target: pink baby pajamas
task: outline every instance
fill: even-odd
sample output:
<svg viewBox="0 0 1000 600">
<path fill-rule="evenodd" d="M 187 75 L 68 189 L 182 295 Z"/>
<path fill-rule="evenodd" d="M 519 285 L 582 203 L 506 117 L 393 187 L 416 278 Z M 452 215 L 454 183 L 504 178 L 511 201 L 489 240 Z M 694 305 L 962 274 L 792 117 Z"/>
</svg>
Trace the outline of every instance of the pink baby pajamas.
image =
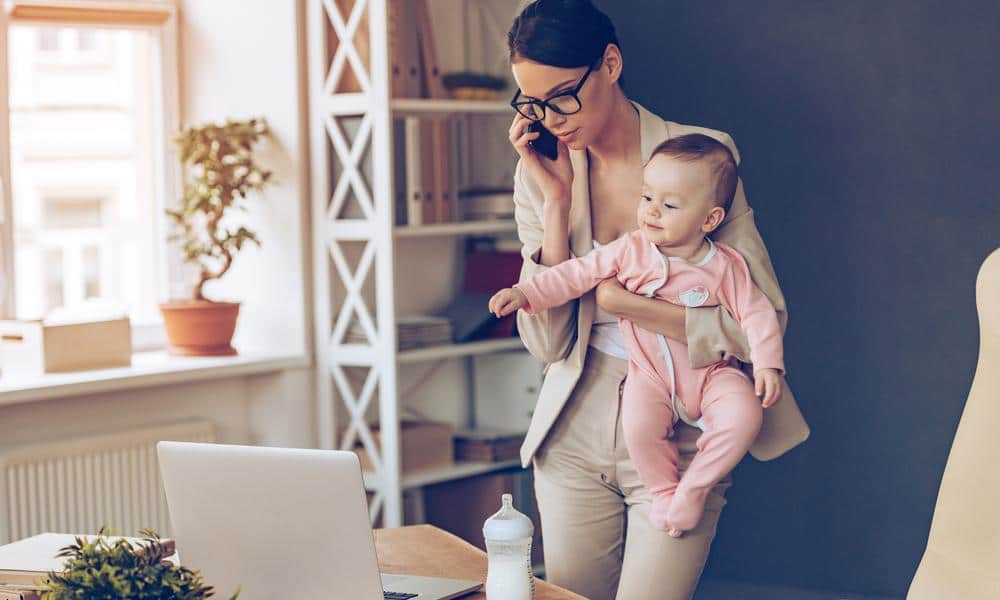
<svg viewBox="0 0 1000 600">
<path fill-rule="evenodd" d="M 690 530 L 700 521 L 707 492 L 737 465 L 754 441 L 762 423 L 762 407 L 749 378 L 737 367 L 736 359 L 699 368 L 691 367 L 686 345 L 637 327 L 625 319 L 618 320 L 628 352 L 629 364 L 623 395 L 623 421 L 626 443 L 641 478 L 653 496 L 651 519 L 660 529 Z M 739 321 L 749 341 L 754 370 L 773 368 L 784 374 L 782 335 L 773 305 L 753 283 L 744 258 L 728 246 L 711 242 L 705 257 L 694 263 L 675 257 L 666 257 L 638 229 L 580 258 L 565 261 L 517 285 L 529 301 L 522 309 L 529 313 L 559 306 L 584 294 L 605 279 L 615 277 L 628 291 L 690 307 L 722 305 Z M 682 479 L 679 475 L 677 450 L 669 439 L 673 424 L 679 419 L 702 429 L 697 452 Z"/>
</svg>

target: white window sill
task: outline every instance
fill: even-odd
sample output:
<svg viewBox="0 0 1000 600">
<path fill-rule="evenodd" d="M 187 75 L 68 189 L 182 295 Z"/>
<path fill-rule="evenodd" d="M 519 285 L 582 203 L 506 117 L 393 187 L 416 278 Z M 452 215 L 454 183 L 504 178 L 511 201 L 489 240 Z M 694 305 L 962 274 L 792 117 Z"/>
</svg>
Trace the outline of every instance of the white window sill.
<svg viewBox="0 0 1000 600">
<path fill-rule="evenodd" d="M 73 396 L 229 377 L 266 373 L 309 366 L 311 362 L 307 356 L 292 354 L 270 354 L 250 352 L 234 356 L 218 357 L 173 357 L 164 352 L 141 352 L 133 355 L 132 365 L 128 367 L 61 373 L 53 373 L 21 378 L 5 375 L 0 378 L 0 406 Z"/>
</svg>

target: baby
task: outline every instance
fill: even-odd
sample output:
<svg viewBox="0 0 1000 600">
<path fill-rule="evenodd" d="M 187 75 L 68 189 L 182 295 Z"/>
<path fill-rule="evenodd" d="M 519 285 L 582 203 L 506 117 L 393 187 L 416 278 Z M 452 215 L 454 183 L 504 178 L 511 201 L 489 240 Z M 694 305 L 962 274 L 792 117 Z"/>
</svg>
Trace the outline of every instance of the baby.
<svg viewBox="0 0 1000 600">
<path fill-rule="evenodd" d="M 500 318 L 521 308 L 530 314 L 564 304 L 587 293 L 605 279 L 615 277 L 628 291 L 688 307 L 723 305 L 740 323 L 749 341 L 756 385 L 740 370 L 735 359 L 695 369 L 690 363 L 686 345 L 640 328 L 625 319 L 618 320 L 630 359 L 624 388 L 622 416 L 626 444 L 642 480 L 652 495 L 651 522 L 675 538 L 698 525 L 709 490 L 736 466 L 756 438 L 762 423 L 762 410 L 778 401 L 784 371 L 782 337 L 774 306 L 753 283 L 745 259 L 733 249 L 706 237 L 721 224 L 734 196 L 738 178 L 735 161 L 727 147 L 709 136 L 693 134 L 670 139 L 656 148 L 644 168 L 643 194 L 637 213 L 639 229 L 580 258 L 565 261 L 512 288 L 499 291 L 489 302 L 489 311 Z M 698 451 L 683 476 L 679 477 L 677 448 L 669 439 L 678 419 L 703 430 L 697 442 Z"/>
</svg>

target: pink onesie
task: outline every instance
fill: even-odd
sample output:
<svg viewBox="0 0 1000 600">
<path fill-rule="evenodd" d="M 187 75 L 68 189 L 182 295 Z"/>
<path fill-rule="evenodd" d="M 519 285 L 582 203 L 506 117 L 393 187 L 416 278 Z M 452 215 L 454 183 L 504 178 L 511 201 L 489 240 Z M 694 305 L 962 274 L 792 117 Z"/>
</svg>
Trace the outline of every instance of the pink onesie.
<svg viewBox="0 0 1000 600">
<path fill-rule="evenodd" d="M 654 499 L 650 519 L 662 528 L 692 529 L 700 520 L 707 492 L 742 460 L 760 429 L 763 409 L 749 378 L 738 368 L 736 359 L 695 369 L 690 363 L 686 345 L 642 329 L 626 319 L 618 320 L 629 355 L 629 366 L 623 394 L 623 423 L 627 446 L 639 473 Z M 530 314 L 558 306 L 585 294 L 605 279 L 615 277 L 628 291 L 690 307 L 722 305 L 739 321 L 748 339 L 755 371 L 769 367 L 784 373 L 782 338 L 776 312 L 767 297 L 753 283 L 744 258 L 731 247 L 711 241 L 706 256 L 694 264 L 678 257 L 667 257 L 638 230 L 580 257 L 556 265 L 517 285 L 529 302 L 523 309 Z M 678 418 L 703 430 L 697 452 L 682 479 L 679 475 L 677 448 L 668 439 Z"/>
</svg>

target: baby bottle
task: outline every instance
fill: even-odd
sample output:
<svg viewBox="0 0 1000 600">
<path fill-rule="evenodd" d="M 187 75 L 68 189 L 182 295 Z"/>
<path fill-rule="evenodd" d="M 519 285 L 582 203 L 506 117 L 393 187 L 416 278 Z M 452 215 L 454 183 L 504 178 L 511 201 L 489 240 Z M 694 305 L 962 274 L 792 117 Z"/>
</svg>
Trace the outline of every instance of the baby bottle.
<svg viewBox="0 0 1000 600">
<path fill-rule="evenodd" d="M 512 494 L 502 494 L 502 509 L 485 521 L 483 530 L 488 554 L 488 573 L 486 583 L 486 595 L 488 600 L 531 600 L 534 596 L 534 585 L 531 561 L 531 545 L 534 528 L 531 519 L 512 507 Z"/>
</svg>

